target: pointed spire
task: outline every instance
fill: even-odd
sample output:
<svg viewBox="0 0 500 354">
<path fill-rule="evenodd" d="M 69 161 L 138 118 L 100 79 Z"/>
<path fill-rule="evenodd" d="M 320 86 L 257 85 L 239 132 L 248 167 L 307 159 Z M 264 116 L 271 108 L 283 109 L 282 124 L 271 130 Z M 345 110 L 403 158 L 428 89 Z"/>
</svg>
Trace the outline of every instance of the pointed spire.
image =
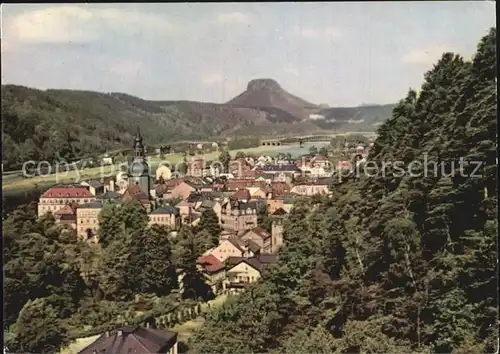
<svg viewBox="0 0 500 354">
<path fill-rule="evenodd" d="M 137 135 L 136 136 L 140 138 L 142 138 L 141 135 L 139 125 L 137 125 Z"/>
</svg>

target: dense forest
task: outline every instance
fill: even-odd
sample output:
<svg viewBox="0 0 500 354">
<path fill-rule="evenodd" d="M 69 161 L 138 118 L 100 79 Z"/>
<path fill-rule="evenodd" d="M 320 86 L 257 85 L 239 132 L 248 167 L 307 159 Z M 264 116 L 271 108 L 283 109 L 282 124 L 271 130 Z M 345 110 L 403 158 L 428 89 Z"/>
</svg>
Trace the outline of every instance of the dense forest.
<svg viewBox="0 0 500 354">
<path fill-rule="evenodd" d="M 49 213 L 40 218 L 36 217 L 36 204 L 22 205 L 12 212 L 3 222 L 2 235 L 4 246 L 4 325 L 7 347 L 14 352 L 51 352 L 58 351 L 74 339 L 102 333 L 126 324 L 139 323 L 146 318 L 164 315 L 181 306 L 188 306 L 212 299 L 214 295 L 196 265 L 197 258 L 206 250 L 217 244 L 220 231 L 217 215 L 211 210 L 203 211 L 198 227 L 184 227 L 175 239 L 170 237 L 170 231 L 166 227 L 155 225 L 148 227 L 148 217 L 145 210 L 138 202 L 132 201 L 121 206 L 111 203 L 105 205 L 99 217 L 101 239 L 95 244 L 77 239 L 75 230 L 64 225 L 56 224 L 53 216 Z M 178 280 L 177 269 L 182 269 L 184 275 L 181 285 Z M 137 297 L 143 299 L 138 305 Z"/>
<path fill-rule="evenodd" d="M 263 280 L 251 286 L 244 294 L 211 313 L 204 325 L 189 344 L 191 353 L 397 353 L 406 352 L 429 353 L 492 353 L 498 350 L 497 238 L 496 91 L 496 29 L 491 29 L 478 45 L 476 54 L 470 62 L 453 53 L 445 53 L 425 76 L 425 81 L 419 94 L 412 90 L 396 106 L 390 119 L 380 127 L 379 134 L 368 160 L 380 167 L 382 161 L 400 161 L 407 167 L 413 160 L 421 163 L 411 173 L 397 174 L 390 170 L 371 171 L 370 176 L 353 174 L 332 187 L 332 198 L 322 197 L 296 202 L 285 227 L 285 244 L 279 253 L 279 262 L 266 270 Z M 461 157 L 465 160 L 462 171 L 457 167 Z M 434 173 L 433 162 L 439 163 L 438 167 Z M 424 174 L 426 168 L 432 169 L 432 173 Z M 481 161 L 478 171 L 475 161 Z"/>
</svg>

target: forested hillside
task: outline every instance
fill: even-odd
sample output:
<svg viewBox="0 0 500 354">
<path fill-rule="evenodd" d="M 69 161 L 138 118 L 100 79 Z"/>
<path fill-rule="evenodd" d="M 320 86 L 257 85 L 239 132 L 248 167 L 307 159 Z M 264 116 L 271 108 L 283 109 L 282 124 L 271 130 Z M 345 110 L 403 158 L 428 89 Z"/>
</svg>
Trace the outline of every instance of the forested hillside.
<svg viewBox="0 0 500 354">
<path fill-rule="evenodd" d="M 380 167 L 382 161 L 399 162 L 406 167 L 415 160 L 413 174 L 395 174 L 393 170 L 371 171 L 371 176 L 353 176 L 332 188 L 334 196 L 296 203 L 285 227 L 285 245 L 280 251 L 278 264 L 268 269 L 262 281 L 251 286 L 245 293 L 214 312 L 189 344 L 190 353 L 377 353 L 429 352 L 446 353 L 492 353 L 498 350 L 497 246 L 496 85 L 496 28 L 480 41 L 474 59 L 470 63 L 458 55 L 446 52 L 426 75 L 419 95 L 413 90 L 395 106 L 392 118 L 382 125 L 369 159 Z M 448 168 L 424 174 L 424 163 L 432 169 L 432 162 L 439 162 Z M 462 156 L 468 161 L 461 172 L 457 164 Z M 481 165 L 477 172 L 475 162 L 480 161 Z"/>
<path fill-rule="evenodd" d="M 380 107 L 346 108 L 335 113 L 336 122 L 314 121 L 297 115 L 296 111 L 302 112 L 299 103 L 307 104 L 294 96 L 294 105 L 283 108 L 279 104 L 289 103 L 286 95 L 279 100 L 270 100 L 278 94 L 264 89 L 257 95 L 268 104 L 261 107 L 230 104 L 222 104 L 188 101 L 150 101 L 122 93 L 106 93 L 70 90 L 42 90 L 6 84 L 2 89 L 2 119 L 3 123 L 2 140 L 3 155 L 2 160 L 4 170 L 19 169 L 23 162 L 31 160 L 40 161 L 76 160 L 96 154 L 131 147 L 133 133 L 139 125 L 148 145 L 164 144 L 182 140 L 242 136 L 259 136 L 277 134 L 306 134 L 321 130 L 340 131 L 370 131 L 376 129 L 372 123 L 383 121 L 389 117 L 390 108 L 383 111 Z"/>
</svg>

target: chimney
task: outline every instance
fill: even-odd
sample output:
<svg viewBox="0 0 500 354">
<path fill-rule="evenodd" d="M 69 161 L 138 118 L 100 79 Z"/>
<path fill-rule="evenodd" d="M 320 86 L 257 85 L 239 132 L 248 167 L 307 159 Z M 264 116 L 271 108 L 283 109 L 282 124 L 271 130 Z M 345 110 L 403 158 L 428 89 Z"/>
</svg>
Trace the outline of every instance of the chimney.
<svg viewBox="0 0 500 354">
<path fill-rule="evenodd" d="M 117 331 L 117 336 L 122 336 L 123 334 L 122 330 L 121 329 Z"/>
<path fill-rule="evenodd" d="M 110 332 L 108 331 L 105 332 L 107 338 L 108 337 L 110 336 Z"/>
</svg>

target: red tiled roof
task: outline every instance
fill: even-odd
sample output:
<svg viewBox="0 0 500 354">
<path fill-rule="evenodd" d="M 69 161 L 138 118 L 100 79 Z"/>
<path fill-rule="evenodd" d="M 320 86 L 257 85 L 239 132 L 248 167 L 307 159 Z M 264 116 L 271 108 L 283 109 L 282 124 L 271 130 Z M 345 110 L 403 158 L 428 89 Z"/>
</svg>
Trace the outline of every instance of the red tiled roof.
<svg viewBox="0 0 500 354">
<path fill-rule="evenodd" d="M 248 189 L 241 189 L 237 191 L 231 196 L 231 199 L 242 200 L 249 200 L 252 198 Z"/>
<path fill-rule="evenodd" d="M 61 209 L 54 213 L 57 215 L 74 215 L 75 213 L 75 211 L 73 207 L 69 204 L 68 204 Z"/>
<path fill-rule="evenodd" d="M 149 197 L 143 192 L 139 186 L 140 185 L 135 185 L 130 187 L 125 191 L 125 192 L 135 199 L 142 201 L 143 200 L 149 200 Z"/>
<path fill-rule="evenodd" d="M 53 187 L 49 189 L 44 193 L 42 194 L 41 198 L 70 198 L 93 197 L 93 195 L 87 188 L 82 186 L 83 187 Z"/>
<path fill-rule="evenodd" d="M 226 184 L 226 188 L 229 190 L 235 190 L 244 188 L 249 187 L 264 187 L 266 182 L 256 181 L 252 179 L 232 179 L 234 180 L 229 180 Z"/>
<path fill-rule="evenodd" d="M 198 258 L 197 263 L 203 266 L 204 270 L 210 273 L 214 273 L 219 271 L 223 269 L 224 265 L 221 261 L 211 254 L 210 254 L 206 256 L 202 256 Z"/>
</svg>

